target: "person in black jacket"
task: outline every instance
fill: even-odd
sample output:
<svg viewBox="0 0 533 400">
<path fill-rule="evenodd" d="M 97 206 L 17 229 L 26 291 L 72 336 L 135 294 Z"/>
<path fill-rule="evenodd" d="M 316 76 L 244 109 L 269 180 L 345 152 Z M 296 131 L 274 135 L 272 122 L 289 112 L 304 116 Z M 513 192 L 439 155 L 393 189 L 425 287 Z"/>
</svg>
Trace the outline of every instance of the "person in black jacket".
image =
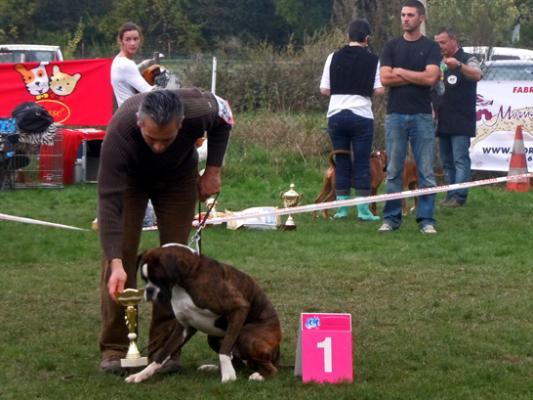
<svg viewBox="0 0 533 400">
<path fill-rule="evenodd" d="M 452 29 L 443 26 L 435 36 L 435 41 L 439 44 L 443 57 L 441 64 L 441 82 L 434 105 L 437 118 L 437 128 L 436 135 L 439 139 L 440 154 L 446 178 L 448 184 L 467 182 L 471 180 L 471 162 L 469 152 L 470 138 L 475 136 L 476 126 L 476 101 L 477 83 L 482 77 L 479 61 L 473 55 L 466 53 L 459 46 L 456 34 Z M 456 207 L 464 205 L 467 199 L 468 189 L 459 189 L 447 192 L 446 198 L 439 204 L 443 207 Z"/>
</svg>

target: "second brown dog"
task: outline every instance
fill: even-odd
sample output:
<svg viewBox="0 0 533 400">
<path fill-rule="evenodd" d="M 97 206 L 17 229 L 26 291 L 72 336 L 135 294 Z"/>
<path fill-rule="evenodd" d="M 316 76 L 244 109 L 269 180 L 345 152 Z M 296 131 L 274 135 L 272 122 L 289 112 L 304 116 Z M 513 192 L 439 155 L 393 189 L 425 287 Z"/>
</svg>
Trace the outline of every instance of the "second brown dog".
<svg viewBox="0 0 533 400">
<path fill-rule="evenodd" d="M 333 150 L 328 157 L 328 162 L 329 166 L 324 175 L 322 187 L 320 193 L 315 199 L 314 203 L 328 202 L 336 200 L 335 183 L 336 185 L 336 166 L 335 157 L 338 155 L 351 155 L 351 151 L 347 150 Z M 386 154 L 384 151 L 376 150 L 371 153 L 370 162 L 371 186 L 371 194 L 373 195 L 377 194 L 378 189 L 385 177 L 385 173 L 387 161 Z M 376 207 L 375 203 L 371 203 L 370 209 L 374 215 L 377 215 Z M 329 214 L 328 210 L 323 210 L 322 214 L 325 218 L 329 218 Z M 317 215 L 315 212 L 315 218 Z"/>
<path fill-rule="evenodd" d="M 411 159 L 407 159 L 405 162 L 404 167 L 402 179 L 402 190 L 413 190 L 417 189 L 418 185 L 417 167 L 415 161 Z M 416 197 L 413 197 L 413 205 L 410 209 L 408 205 L 407 199 L 402 199 L 402 215 L 407 216 L 409 211 L 414 212 L 416 209 L 417 201 Z"/>
</svg>

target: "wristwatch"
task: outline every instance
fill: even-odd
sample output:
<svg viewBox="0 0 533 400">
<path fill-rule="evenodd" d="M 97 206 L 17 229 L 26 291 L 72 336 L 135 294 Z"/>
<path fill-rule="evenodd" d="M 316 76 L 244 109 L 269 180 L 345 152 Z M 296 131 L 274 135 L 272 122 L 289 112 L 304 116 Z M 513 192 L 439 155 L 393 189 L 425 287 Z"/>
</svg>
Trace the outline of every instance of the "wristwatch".
<svg viewBox="0 0 533 400">
<path fill-rule="evenodd" d="M 457 67 L 460 71 L 462 69 L 463 63 L 459 61 L 458 67 Z"/>
</svg>

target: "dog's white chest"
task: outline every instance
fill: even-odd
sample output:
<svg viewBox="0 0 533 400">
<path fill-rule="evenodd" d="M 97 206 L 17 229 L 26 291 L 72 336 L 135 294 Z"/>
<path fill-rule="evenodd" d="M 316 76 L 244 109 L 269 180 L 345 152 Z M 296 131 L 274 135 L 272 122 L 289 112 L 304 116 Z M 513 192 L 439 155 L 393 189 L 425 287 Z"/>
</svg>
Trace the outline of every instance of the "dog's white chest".
<svg viewBox="0 0 533 400">
<path fill-rule="evenodd" d="M 197 307 L 188 293 L 181 286 L 173 286 L 172 293 L 171 304 L 177 320 L 185 327 L 190 326 L 209 335 L 216 336 L 222 336 L 226 333 L 221 329 L 215 326 L 215 322 L 220 316 L 206 309 L 202 309 Z"/>
</svg>

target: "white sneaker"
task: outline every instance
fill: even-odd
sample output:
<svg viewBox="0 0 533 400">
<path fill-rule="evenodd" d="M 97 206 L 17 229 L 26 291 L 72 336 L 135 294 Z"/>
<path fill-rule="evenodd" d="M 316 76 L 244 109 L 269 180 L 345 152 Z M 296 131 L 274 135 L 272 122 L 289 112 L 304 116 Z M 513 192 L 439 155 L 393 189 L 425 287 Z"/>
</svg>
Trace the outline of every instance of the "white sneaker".
<svg viewBox="0 0 533 400">
<path fill-rule="evenodd" d="M 385 233 L 393 231 L 393 227 L 388 223 L 384 223 L 379 227 L 378 232 L 381 233 Z"/>
<path fill-rule="evenodd" d="M 420 230 L 421 233 L 426 234 L 436 234 L 437 232 L 437 231 L 434 226 L 435 225 L 428 224 L 426 225 L 424 225 Z"/>
</svg>

